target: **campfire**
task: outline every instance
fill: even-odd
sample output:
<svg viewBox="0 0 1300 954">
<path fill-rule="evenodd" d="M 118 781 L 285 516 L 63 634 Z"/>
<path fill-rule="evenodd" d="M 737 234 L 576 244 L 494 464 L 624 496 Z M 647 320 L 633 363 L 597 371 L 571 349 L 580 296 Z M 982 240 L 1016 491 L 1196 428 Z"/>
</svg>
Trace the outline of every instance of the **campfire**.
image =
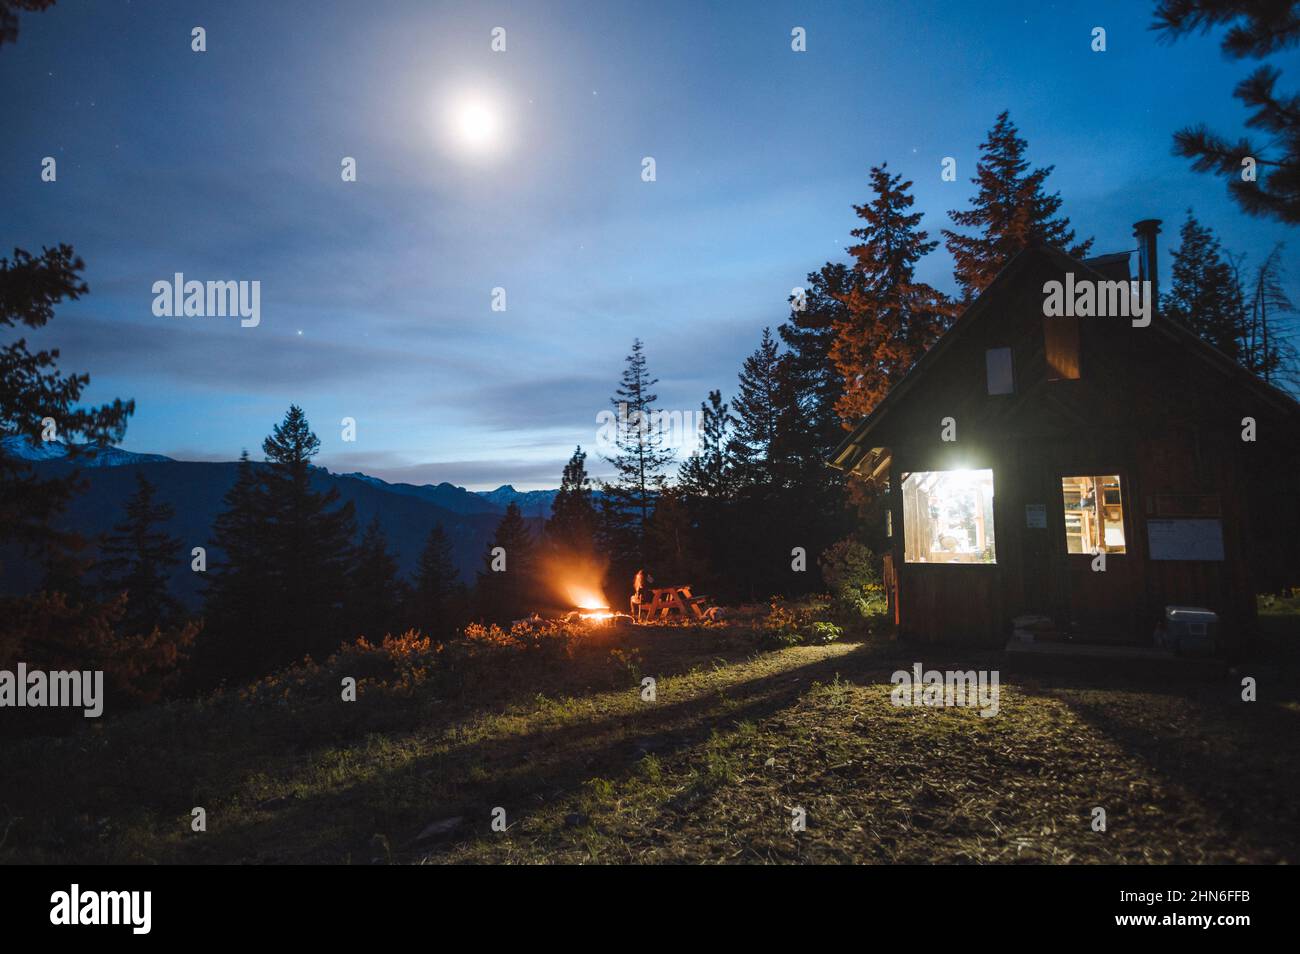
<svg viewBox="0 0 1300 954">
<path fill-rule="evenodd" d="M 566 622 L 575 622 L 580 621 L 598 624 L 617 620 L 620 618 L 630 620 L 630 615 L 612 610 L 598 589 L 576 584 L 570 584 L 563 587 L 569 600 L 576 608 L 568 613 L 565 617 Z"/>
<path fill-rule="evenodd" d="M 601 581 L 604 575 L 604 567 L 588 558 L 569 556 L 552 559 L 544 568 L 545 575 L 560 605 L 571 607 L 562 617 L 565 622 L 578 622 L 596 625 L 620 624 L 631 621 L 632 617 L 627 613 L 613 610 L 603 592 Z"/>
</svg>

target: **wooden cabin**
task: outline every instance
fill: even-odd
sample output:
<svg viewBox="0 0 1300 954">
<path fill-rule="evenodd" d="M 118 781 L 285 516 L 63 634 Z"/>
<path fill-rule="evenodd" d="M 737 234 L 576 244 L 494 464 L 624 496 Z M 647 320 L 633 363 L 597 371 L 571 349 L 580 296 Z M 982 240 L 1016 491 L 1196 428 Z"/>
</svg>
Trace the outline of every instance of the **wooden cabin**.
<svg viewBox="0 0 1300 954">
<path fill-rule="evenodd" d="M 922 640 L 1002 646 L 1012 634 L 1012 619 L 1031 614 L 1049 617 L 1059 638 L 1149 646 L 1168 605 L 1205 607 L 1220 615 L 1220 650 L 1235 655 L 1253 630 L 1256 593 L 1300 584 L 1299 405 L 1156 310 L 1145 328 L 1124 317 L 1045 317 L 1046 282 L 1130 281 L 1129 252 L 1080 261 L 1045 245 L 1023 250 L 834 453 L 832 464 L 871 481 L 887 501 L 889 551 L 885 563 L 891 611 L 901 634 Z M 1139 278 L 1156 284 L 1156 221 L 1137 225 Z M 1246 417 L 1254 421 L 1254 441 L 1243 439 Z"/>
</svg>

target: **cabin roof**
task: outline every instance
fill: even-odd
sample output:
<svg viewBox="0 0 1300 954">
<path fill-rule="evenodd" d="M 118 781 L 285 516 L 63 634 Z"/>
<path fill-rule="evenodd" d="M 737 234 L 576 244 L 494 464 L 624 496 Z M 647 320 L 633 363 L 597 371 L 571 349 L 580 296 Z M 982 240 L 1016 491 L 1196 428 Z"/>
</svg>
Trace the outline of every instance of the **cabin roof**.
<svg viewBox="0 0 1300 954">
<path fill-rule="evenodd" d="M 1001 270 L 990 285 L 968 305 L 955 322 L 872 411 L 850 433 L 831 454 L 829 465 L 847 472 L 857 469 L 864 461 L 877 470 L 888 455 L 881 453 L 884 449 L 873 445 L 871 435 L 880 424 L 887 419 L 951 346 L 980 324 L 981 318 L 1017 281 L 1035 259 L 1045 257 L 1064 270 L 1095 280 L 1129 280 L 1128 260 L 1131 252 L 1120 252 L 1079 260 L 1052 246 L 1039 242 L 1024 248 Z M 1300 422 L 1300 406 L 1291 395 L 1261 380 L 1178 322 L 1158 316 L 1149 326 L 1154 332 L 1174 340 L 1186 350 L 1225 373 L 1233 384 L 1253 392 L 1276 409 Z"/>
</svg>

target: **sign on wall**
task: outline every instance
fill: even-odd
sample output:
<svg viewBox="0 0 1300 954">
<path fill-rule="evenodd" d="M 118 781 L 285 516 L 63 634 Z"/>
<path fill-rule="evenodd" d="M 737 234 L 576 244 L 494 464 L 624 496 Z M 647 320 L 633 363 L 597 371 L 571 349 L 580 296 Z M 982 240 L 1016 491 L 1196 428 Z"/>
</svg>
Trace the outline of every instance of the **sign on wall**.
<svg viewBox="0 0 1300 954">
<path fill-rule="evenodd" d="M 1027 528 L 1046 528 L 1047 524 L 1046 511 L 1046 504 L 1025 504 L 1025 519 Z"/>
<path fill-rule="evenodd" d="M 1147 526 L 1149 552 L 1151 560 L 1220 561 L 1224 559 L 1222 532 L 1222 521 L 1218 519 L 1148 519 Z"/>
</svg>

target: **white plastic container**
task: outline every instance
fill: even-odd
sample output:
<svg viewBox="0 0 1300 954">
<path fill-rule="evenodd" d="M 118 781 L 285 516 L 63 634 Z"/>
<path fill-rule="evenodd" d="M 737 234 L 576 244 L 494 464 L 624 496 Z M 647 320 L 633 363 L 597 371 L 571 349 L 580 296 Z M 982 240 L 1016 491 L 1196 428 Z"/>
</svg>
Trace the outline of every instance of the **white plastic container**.
<svg viewBox="0 0 1300 954">
<path fill-rule="evenodd" d="M 1166 606 L 1165 611 L 1166 638 L 1170 647 L 1180 654 L 1197 655 L 1213 655 L 1217 649 L 1219 632 L 1219 619 L 1216 613 L 1205 608 L 1182 606 Z"/>
</svg>

